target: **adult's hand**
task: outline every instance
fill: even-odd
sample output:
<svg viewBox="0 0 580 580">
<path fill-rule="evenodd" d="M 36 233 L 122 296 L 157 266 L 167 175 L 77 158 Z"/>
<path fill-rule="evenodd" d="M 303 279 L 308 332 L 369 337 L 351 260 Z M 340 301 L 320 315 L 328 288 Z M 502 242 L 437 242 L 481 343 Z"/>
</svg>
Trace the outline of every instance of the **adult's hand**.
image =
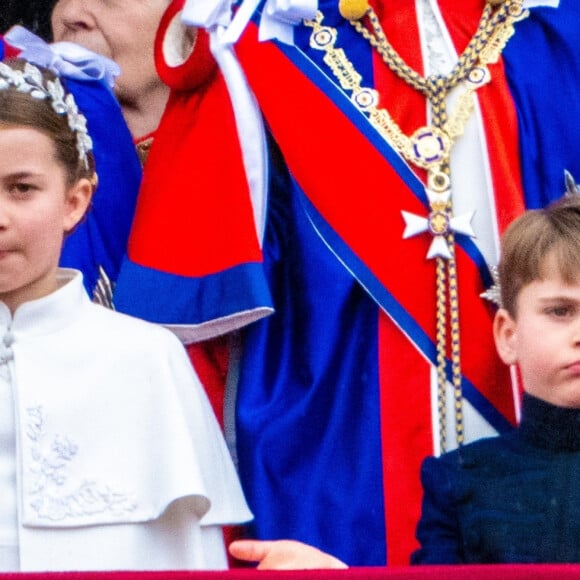
<svg viewBox="0 0 580 580">
<path fill-rule="evenodd" d="M 231 543 L 228 550 L 232 556 L 240 560 L 258 563 L 257 569 L 268 570 L 332 569 L 342 569 L 349 568 L 346 564 L 333 556 L 309 545 L 297 541 L 285 540 L 270 541 L 250 540 L 239 540 Z"/>
</svg>

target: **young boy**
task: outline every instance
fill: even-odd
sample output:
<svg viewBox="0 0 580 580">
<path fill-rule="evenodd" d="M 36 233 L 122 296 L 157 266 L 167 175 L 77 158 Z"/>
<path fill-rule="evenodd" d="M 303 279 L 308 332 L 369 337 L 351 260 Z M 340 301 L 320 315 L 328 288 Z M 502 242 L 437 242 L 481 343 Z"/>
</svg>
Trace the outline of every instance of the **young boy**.
<svg viewBox="0 0 580 580">
<path fill-rule="evenodd" d="M 481 440 L 439 457 L 425 459 L 421 474 L 424 491 L 422 517 L 416 529 L 421 548 L 412 555 L 412 564 L 580 562 L 580 200 L 569 196 L 544 209 L 529 211 L 509 226 L 502 240 L 502 255 L 499 271 L 502 306 L 495 317 L 494 332 L 497 349 L 503 361 L 518 368 L 524 389 L 521 423 L 511 434 Z"/>
</svg>

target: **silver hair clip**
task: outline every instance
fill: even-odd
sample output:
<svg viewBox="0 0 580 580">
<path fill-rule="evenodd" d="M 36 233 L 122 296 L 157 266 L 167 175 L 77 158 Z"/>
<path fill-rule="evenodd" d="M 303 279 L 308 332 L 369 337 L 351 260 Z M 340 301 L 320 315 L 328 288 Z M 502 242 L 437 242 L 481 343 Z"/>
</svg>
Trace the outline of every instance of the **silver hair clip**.
<svg viewBox="0 0 580 580">
<path fill-rule="evenodd" d="M 566 169 L 564 170 L 565 192 L 564 196 L 568 197 L 572 197 L 580 195 L 580 187 L 576 183 L 574 178 L 570 172 Z"/>
<path fill-rule="evenodd" d="M 35 66 L 27 62 L 23 71 L 13 69 L 4 63 L 0 61 L 0 90 L 5 90 L 13 86 L 17 91 L 25 93 L 36 99 L 49 99 L 53 109 L 57 114 L 62 115 L 66 114 L 69 127 L 76 135 L 79 158 L 83 163 L 86 169 L 89 169 L 88 154 L 92 150 L 93 144 L 88 132 L 86 119 L 79 111 L 72 94 L 66 94 L 60 79 L 48 80 L 45 85 L 41 71 Z"/>
<path fill-rule="evenodd" d="M 485 299 L 491 302 L 500 308 L 502 307 L 501 292 L 501 288 L 499 280 L 499 271 L 497 266 L 490 266 L 489 268 L 492 279 L 492 285 L 484 292 L 480 294 L 480 297 Z"/>
</svg>

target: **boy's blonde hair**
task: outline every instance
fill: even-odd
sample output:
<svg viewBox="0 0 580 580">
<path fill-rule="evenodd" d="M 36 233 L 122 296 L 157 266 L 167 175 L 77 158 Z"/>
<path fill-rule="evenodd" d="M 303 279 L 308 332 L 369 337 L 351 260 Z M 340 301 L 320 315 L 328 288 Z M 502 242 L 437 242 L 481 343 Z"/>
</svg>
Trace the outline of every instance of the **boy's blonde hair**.
<svg viewBox="0 0 580 580">
<path fill-rule="evenodd" d="M 513 222 L 507 229 L 502 238 L 501 260 L 499 266 L 499 281 L 501 289 L 502 306 L 515 318 L 517 312 L 517 299 L 522 288 L 535 280 L 543 279 L 543 271 L 547 255 L 554 256 L 562 280 L 567 283 L 572 283 L 580 277 L 580 196 L 566 196 L 543 209 L 529 210 Z"/>
</svg>

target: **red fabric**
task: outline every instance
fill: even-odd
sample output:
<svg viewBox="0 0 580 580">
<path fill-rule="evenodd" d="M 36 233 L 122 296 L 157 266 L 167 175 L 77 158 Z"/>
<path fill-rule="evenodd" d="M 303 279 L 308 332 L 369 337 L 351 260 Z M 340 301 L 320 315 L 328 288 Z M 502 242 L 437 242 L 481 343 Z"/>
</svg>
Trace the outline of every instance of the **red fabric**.
<svg viewBox="0 0 580 580">
<path fill-rule="evenodd" d="M 171 4 L 163 18 L 156 40 L 156 63 L 160 76 L 173 88 L 150 151 L 138 201 L 128 249 L 129 258 L 137 264 L 173 274 L 194 277 L 216 273 L 243 263 L 261 262 L 261 253 L 255 228 L 253 211 L 234 114 L 225 82 L 210 53 L 205 31 L 199 30 L 192 54 L 180 66 L 170 66 L 165 60 L 164 51 L 168 26 L 180 8 L 181 0 Z"/>
<path fill-rule="evenodd" d="M 168 64 L 166 60 L 166 42 L 171 46 L 175 41 L 167 37 L 168 28 L 174 20 L 180 18 L 180 13 L 186 0 L 173 0 L 166 10 L 161 20 L 155 40 L 155 49 L 154 54 L 156 67 L 160 77 L 172 90 L 183 91 L 193 91 L 203 84 L 209 81 L 216 69 L 216 63 L 210 51 L 208 34 L 202 29 L 196 30 L 192 53 L 181 63 Z"/>
<path fill-rule="evenodd" d="M 387 550 L 389 565 L 400 565 L 409 563 L 409 554 L 419 546 L 415 538 L 415 528 L 420 516 L 420 499 L 423 493 L 418 476 L 421 461 L 424 457 L 433 453 L 432 442 L 430 391 L 430 368 L 416 349 L 408 348 L 408 340 L 385 314 L 379 318 L 379 368 L 387 369 L 396 377 L 406 377 L 405 383 L 396 388 L 381 388 L 381 421 L 383 455 L 384 506 L 387 514 L 386 523 Z"/>
<path fill-rule="evenodd" d="M 206 341 L 190 344 L 186 346 L 190 360 L 200 379 L 203 385 L 218 421 L 223 429 L 224 423 L 224 399 L 225 387 L 228 369 L 229 355 L 229 346 L 227 336 L 221 336 Z"/>
<path fill-rule="evenodd" d="M 413 90 L 384 64 L 379 54 L 375 51 L 373 55 L 375 88 L 380 92 L 380 106 L 387 109 L 406 134 L 411 134 L 417 129 L 426 124 L 426 108 L 424 96 Z M 415 8 L 416 0 L 400 0 L 396 2 L 373 2 L 386 35 L 406 63 L 420 74 L 424 73 L 420 50 L 416 50 L 420 45 L 420 39 Z"/>
<path fill-rule="evenodd" d="M 138 264 L 175 274 L 189 276 L 201 276 L 214 273 L 241 263 L 262 261 L 255 228 L 253 214 L 233 113 L 229 104 L 227 90 L 221 75 L 216 71 L 212 80 L 193 93 L 172 93 L 150 152 L 139 198 L 128 250 L 130 259 Z M 240 240 L 236 245 L 231 244 L 230 239 Z M 193 165 L 197 171 L 189 171 Z"/>
</svg>

